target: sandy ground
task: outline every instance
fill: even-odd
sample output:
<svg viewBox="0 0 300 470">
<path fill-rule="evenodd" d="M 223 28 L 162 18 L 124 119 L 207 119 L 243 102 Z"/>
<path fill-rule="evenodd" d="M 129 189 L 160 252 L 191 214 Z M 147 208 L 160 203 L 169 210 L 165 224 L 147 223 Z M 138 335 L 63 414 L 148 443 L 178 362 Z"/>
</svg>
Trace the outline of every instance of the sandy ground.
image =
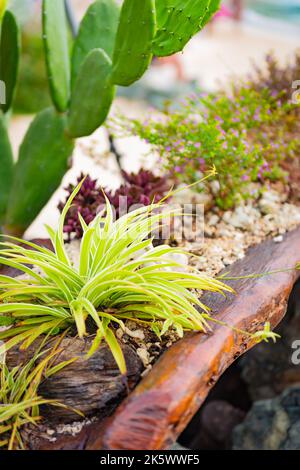
<svg viewBox="0 0 300 470">
<path fill-rule="evenodd" d="M 283 36 L 271 30 L 266 31 L 258 27 L 232 23 L 229 19 L 215 24 L 212 30 L 207 30 L 201 33 L 191 41 L 181 56 L 187 78 L 195 80 L 203 87 L 209 90 L 213 90 L 220 86 L 225 86 L 233 75 L 240 77 L 246 76 L 251 70 L 253 60 L 259 64 L 263 63 L 263 59 L 270 50 L 274 50 L 279 60 L 283 62 L 288 60 L 292 56 L 298 45 L 297 37 L 292 34 Z M 73 167 L 66 175 L 60 187 L 36 220 L 28 230 L 26 236 L 31 238 L 47 236 L 43 226 L 45 222 L 55 227 L 58 215 L 57 204 L 64 194 L 63 189 L 70 181 L 74 181 L 81 171 L 98 178 L 104 186 L 115 187 L 119 184 L 120 179 L 116 165 L 113 159 L 107 155 L 107 140 L 104 129 L 100 129 L 92 136 L 78 141 L 74 152 Z M 145 160 L 151 168 L 152 158 L 146 145 L 135 138 L 130 138 L 118 142 L 119 149 L 124 156 L 124 168 L 128 170 L 137 170 Z M 10 131 L 15 153 L 32 118 L 20 116 L 13 119 Z M 146 105 L 126 102 L 122 99 L 118 99 L 113 110 L 120 109 L 127 115 L 140 115 L 142 106 L 143 113 L 147 112 Z"/>
</svg>

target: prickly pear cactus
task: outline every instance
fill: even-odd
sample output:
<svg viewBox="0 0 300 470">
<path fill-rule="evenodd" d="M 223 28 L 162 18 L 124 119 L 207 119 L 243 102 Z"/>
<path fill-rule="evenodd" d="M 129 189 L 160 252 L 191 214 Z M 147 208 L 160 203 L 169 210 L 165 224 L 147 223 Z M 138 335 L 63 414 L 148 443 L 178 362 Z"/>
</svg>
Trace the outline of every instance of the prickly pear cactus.
<svg viewBox="0 0 300 470">
<path fill-rule="evenodd" d="M 7 112 L 11 107 L 14 95 L 17 80 L 20 50 L 20 35 L 18 26 L 15 17 L 11 12 L 7 10 L 4 15 L 1 27 L 0 52 L 0 79 L 5 85 L 5 103 L 0 105 L 3 112 Z"/>
<path fill-rule="evenodd" d="M 6 127 L 5 118 L 2 112 L 0 110 L 0 228 L 4 220 L 6 212 L 9 195 L 10 188 L 12 183 L 13 175 L 13 167 L 14 167 L 12 151 Z"/>
<path fill-rule="evenodd" d="M 67 23 L 64 0 L 43 0 L 43 35 L 45 50 L 46 62 L 48 74 L 50 89 L 53 102 L 58 111 L 62 112 L 67 110 L 70 94 L 70 61 Z"/>
<path fill-rule="evenodd" d="M 112 80 L 114 84 L 122 86 L 128 86 L 140 79 L 147 69 L 152 59 L 152 44 L 156 30 L 156 23 L 155 0 L 124 0 L 121 11 L 119 24 L 113 58 L 113 69 Z"/>
<path fill-rule="evenodd" d="M 9 114 L 4 115 L 11 107 L 16 83 L 20 45 L 18 28 L 13 15 L 7 10 L 2 19 L 0 51 L 0 79 L 6 83 L 6 103 L 0 110 L 0 225 L 4 225 L 7 231 L 21 235 L 35 218 L 57 188 L 68 167 L 68 161 L 74 146 L 73 138 L 89 135 L 106 120 L 114 95 L 115 85 L 127 86 L 138 80 L 148 68 L 153 55 L 162 56 L 170 55 L 183 49 L 188 40 L 201 29 L 218 9 L 220 0 L 124 0 L 121 10 L 114 0 L 97 0 L 91 5 L 83 19 L 75 42 L 71 61 L 70 46 L 64 0 L 43 0 L 43 34 L 46 62 L 52 100 L 56 109 L 48 109 L 38 114 L 32 123 L 20 148 L 18 163 L 14 166 L 6 126 Z M 0 0 L 0 21 L 7 1 Z"/>
<path fill-rule="evenodd" d="M 153 44 L 153 53 L 157 56 L 161 57 L 171 55 L 182 50 L 187 43 L 203 26 L 205 21 L 207 22 L 210 17 L 216 12 L 221 0 L 155 0 L 157 19 L 157 32 Z"/>
<path fill-rule="evenodd" d="M 112 59 L 112 56 L 119 22 L 120 8 L 114 0 L 96 0 L 88 9 L 81 23 L 78 35 L 75 41 L 72 56 L 72 83 L 74 84 L 80 67 L 89 53 L 94 49 L 103 49 L 108 56 Z"/>
<path fill-rule="evenodd" d="M 36 116 L 29 129 L 20 148 L 18 161 L 16 165 L 13 183 L 11 189 L 9 196 L 9 201 L 6 220 L 6 233 L 22 234 L 39 213 L 57 188 L 68 168 L 68 160 L 72 153 L 74 144 L 72 140 L 66 136 L 65 129 L 66 125 L 65 120 L 65 116 L 57 113 L 54 109 L 50 108 L 43 111 Z"/>
<path fill-rule="evenodd" d="M 87 136 L 93 133 L 96 129 L 102 125 L 106 118 L 110 109 L 114 96 L 115 88 L 110 81 L 112 66 L 111 58 L 101 49 L 95 49 L 90 52 L 80 68 L 77 79 L 73 88 L 70 107 L 70 112 L 68 122 L 68 132 L 73 137 L 78 137 Z"/>
</svg>

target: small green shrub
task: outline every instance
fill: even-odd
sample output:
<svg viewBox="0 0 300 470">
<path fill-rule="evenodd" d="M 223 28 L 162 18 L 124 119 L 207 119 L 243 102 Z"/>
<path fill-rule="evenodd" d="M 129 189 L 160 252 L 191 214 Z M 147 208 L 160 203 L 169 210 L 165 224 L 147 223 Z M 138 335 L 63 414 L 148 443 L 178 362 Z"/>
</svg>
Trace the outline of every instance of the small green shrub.
<svg viewBox="0 0 300 470">
<path fill-rule="evenodd" d="M 270 181 L 284 180 L 288 177 L 281 167 L 283 159 L 293 158 L 299 154 L 300 144 L 293 110 L 295 106 L 286 101 L 281 100 L 281 95 L 264 88 L 258 91 L 250 86 L 243 85 L 239 87 L 233 86 L 230 94 L 220 93 L 219 95 L 195 96 L 185 101 L 177 112 L 166 112 L 161 118 L 143 121 L 126 121 L 125 131 L 138 136 L 154 146 L 160 156 L 163 165 L 166 170 L 173 173 L 174 177 L 185 184 L 190 184 L 199 180 L 208 167 L 215 165 L 218 174 L 219 190 L 214 195 L 216 204 L 223 209 L 231 208 L 242 199 L 254 198 Z M 253 182 L 260 183 L 258 191 L 251 186 Z M 195 187 L 200 191 L 204 188 L 199 185 Z M 124 124 L 116 123 L 124 130 Z"/>
</svg>

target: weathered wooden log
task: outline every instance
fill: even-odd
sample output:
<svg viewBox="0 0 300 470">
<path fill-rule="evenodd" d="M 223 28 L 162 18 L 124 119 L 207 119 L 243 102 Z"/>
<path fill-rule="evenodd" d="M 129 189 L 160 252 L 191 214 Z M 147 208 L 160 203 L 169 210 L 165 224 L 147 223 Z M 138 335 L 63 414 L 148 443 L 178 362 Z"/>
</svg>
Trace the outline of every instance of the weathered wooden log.
<svg viewBox="0 0 300 470">
<path fill-rule="evenodd" d="M 254 345 L 253 341 L 243 334 L 221 325 L 215 325 L 213 333 L 209 335 L 197 334 L 188 335 L 168 350 L 156 364 L 151 372 L 119 407 L 111 418 L 104 422 L 85 427 L 76 437 L 63 437 L 53 444 L 43 442 L 38 447 L 44 449 L 84 449 L 157 450 L 166 448 L 174 442 L 204 401 L 209 391 L 227 368 L 242 354 Z M 251 332 L 257 331 L 268 320 L 274 328 L 285 315 L 289 295 L 300 273 L 293 268 L 300 259 L 300 227 L 298 229 L 285 235 L 282 243 L 275 243 L 271 239 L 249 250 L 247 256 L 230 267 L 230 277 L 246 276 L 252 274 L 292 268 L 292 270 L 262 277 L 238 279 L 228 282 L 236 289 L 236 295 L 231 295 L 225 298 L 217 294 L 208 294 L 204 296 L 205 303 L 210 305 L 217 318 L 236 328 L 241 328 Z"/>
<path fill-rule="evenodd" d="M 87 417 L 96 416 L 100 419 L 109 415 L 127 394 L 127 390 L 132 390 L 139 380 L 142 369 L 142 362 L 133 349 L 127 345 L 122 345 L 123 351 L 127 366 L 128 373 L 126 383 L 109 349 L 104 343 L 92 357 L 87 360 L 85 356 L 92 344 L 92 339 L 64 338 L 60 345 L 61 352 L 58 356 L 54 364 L 69 360 L 73 358 L 79 358 L 70 365 L 43 382 L 39 389 L 39 393 L 46 398 L 54 399 L 70 407 L 81 411 Z M 52 423 L 69 423 L 81 419 L 75 412 L 68 408 L 44 407 L 42 414 Z M 18 347 L 10 350 L 7 355 L 7 362 L 9 366 L 14 366 L 27 361 L 32 357 L 37 346 L 35 342 L 27 351 L 20 351 Z"/>
</svg>

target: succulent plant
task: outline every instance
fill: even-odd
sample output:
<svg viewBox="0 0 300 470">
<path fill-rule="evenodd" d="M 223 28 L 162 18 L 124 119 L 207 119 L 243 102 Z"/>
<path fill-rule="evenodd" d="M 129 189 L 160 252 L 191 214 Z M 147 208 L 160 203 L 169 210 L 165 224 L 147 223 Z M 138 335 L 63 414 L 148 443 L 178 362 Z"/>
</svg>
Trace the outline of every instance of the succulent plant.
<svg viewBox="0 0 300 470">
<path fill-rule="evenodd" d="M 83 234 L 82 225 L 79 218 L 79 212 L 87 225 L 93 221 L 100 209 L 105 206 L 105 194 L 108 199 L 115 210 L 115 215 L 117 219 L 120 215 L 120 203 L 125 196 L 126 198 L 126 206 L 129 210 L 133 206 L 139 205 L 144 206 L 159 202 L 168 192 L 169 188 L 167 177 L 156 176 L 150 171 L 142 169 L 137 173 L 128 173 L 123 170 L 123 175 L 125 182 L 116 191 L 104 190 L 97 184 L 97 180 L 93 180 L 90 176 L 85 176 L 81 174 L 78 179 L 78 183 L 84 179 L 80 189 L 76 195 L 65 219 L 64 232 L 68 234 L 69 240 L 73 236 L 76 238 L 81 238 Z M 66 189 L 69 198 L 77 185 L 70 184 Z M 61 202 L 57 208 L 62 212 L 66 202 Z"/>
</svg>

